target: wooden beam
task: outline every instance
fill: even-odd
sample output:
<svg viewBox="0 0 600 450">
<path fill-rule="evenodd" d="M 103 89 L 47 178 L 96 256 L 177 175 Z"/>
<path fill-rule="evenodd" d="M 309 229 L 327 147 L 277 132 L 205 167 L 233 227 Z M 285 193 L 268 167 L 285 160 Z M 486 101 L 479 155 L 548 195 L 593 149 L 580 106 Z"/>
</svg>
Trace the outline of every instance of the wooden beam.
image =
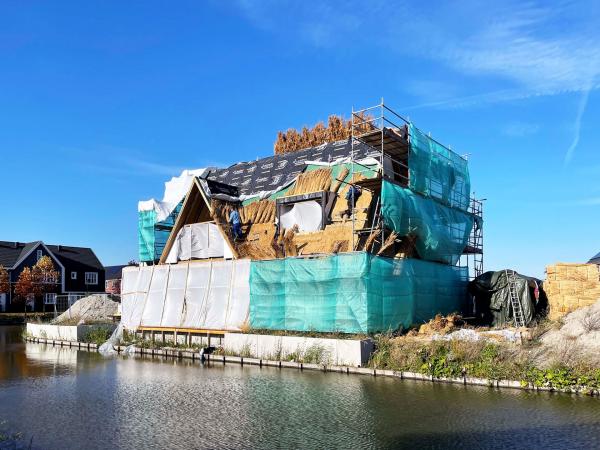
<svg viewBox="0 0 600 450">
<path fill-rule="evenodd" d="M 162 327 L 138 327 L 137 331 L 144 333 L 144 332 L 149 331 L 153 333 L 156 332 L 180 333 L 199 334 L 208 335 L 206 334 L 219 335 L 223 335 L 228 331 L 224 330 L 196 329 L 194 328 L 184 328 Z"/>
</svg>

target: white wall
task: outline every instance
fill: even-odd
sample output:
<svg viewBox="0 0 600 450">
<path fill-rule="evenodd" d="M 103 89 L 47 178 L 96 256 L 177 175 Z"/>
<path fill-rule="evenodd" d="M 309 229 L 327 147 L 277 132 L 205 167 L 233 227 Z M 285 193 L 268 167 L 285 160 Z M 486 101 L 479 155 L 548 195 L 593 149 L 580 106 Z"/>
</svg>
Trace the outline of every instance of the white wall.
<svg viewBox="0 0 600 450">
<path fill-rule="evenodd" d="M 43 324 L 27 323 L 26 330 L 28 334 L 34 337 L 54 340 L 75 341 L 81 341 L 92 329 L 100 327 L 106 328 L 107 327 L 116 328 L 116 324 L 88 325 L 66 326 Z"/>
<path fill-rule="evenodd" d="M 303 355 L 308 350 L 319 348 L 324 358 L 322 364 L 358 367 L 366 365 L 374 348 L 373 341 L 369 340 L 332 339 L 289 336 L 259 335 L 255 334 L 225 333 L 223 346 L 225 350 L 237 354 L 248 353 L 253 357 L 264 359 L 277 359 L 277 355 L 284 360 L 290 355 Z"/>
</svg>

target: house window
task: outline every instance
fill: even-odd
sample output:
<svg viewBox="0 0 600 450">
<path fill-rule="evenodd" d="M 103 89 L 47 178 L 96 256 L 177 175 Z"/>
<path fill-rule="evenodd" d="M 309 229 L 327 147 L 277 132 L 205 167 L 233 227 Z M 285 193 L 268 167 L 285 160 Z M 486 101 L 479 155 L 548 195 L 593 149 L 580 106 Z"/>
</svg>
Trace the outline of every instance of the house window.
<svg viewBox="0 0 600 450">
<path fill-rule="evenodd" d="M 36 254 L 37 258 L 37 262 L 38 261 L 42 258 L 43 254 L 42 250 L 37 250 Z"/>
<path fill-rule="evenodd" d="M 85 272 L 85 284 L 88 285 L 97 285 L 98 283 L 98 273 L 96 272 Z"/>
<path fill-rule="evenodd" d="M 57 281 L 56 276 L 51 274 L 45 273 L 43 276 L 43 283 L 48 284 L 57 284 Z"/>
<path fill-rule="evenodd" d="M 56 300 L 57 294 L 55 293 L 45 293 L 44 296 L 44 303 L 47 305 L 54 305 L 56 304 Z"/>
<path fill-rule="evenodd" d="M 76 271 L 72 271 L 71 274 L 71 280 L 77 280 L 77 273 Z"/>
</svg>

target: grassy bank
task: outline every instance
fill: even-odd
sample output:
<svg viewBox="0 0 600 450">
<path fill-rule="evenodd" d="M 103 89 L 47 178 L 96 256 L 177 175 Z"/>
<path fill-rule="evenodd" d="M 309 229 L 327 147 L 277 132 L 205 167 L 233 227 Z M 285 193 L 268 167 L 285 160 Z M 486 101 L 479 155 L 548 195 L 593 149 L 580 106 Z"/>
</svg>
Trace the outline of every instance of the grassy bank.
<svg viewBox="0 0 600 450">
<path fill-rule="evenodd" d="M 370 368 L 415 372 L 438 378 L 474 377 L 495 380 L 517 380 L 524 386 L 530 385 L 558 389 L 576 389 L 583 392 L 600 389 L 600 366 L 587 357 L 581 356 L 574 357 L 567 349 L 548 349 L 536 338 L 521 345 L 488 341 L 432 340 L 404 336 L 394 338 L 383 335 L 376 338 L 376 350 L 370 361 Z"/>
</svg>

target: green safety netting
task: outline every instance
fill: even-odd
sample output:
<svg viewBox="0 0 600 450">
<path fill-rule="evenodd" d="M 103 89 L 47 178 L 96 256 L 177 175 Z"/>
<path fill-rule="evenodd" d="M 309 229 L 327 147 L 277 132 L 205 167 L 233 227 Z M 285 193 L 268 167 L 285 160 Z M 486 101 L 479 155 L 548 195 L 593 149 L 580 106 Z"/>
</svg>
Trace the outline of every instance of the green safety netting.
<svg viewBox="0 0 600 450">
<path fill-rule="evenodd" d="M 173 228 L 178 215 L 181 210 L 183 201 L 178 204 L 167 218 L 161 221 L 157 221 L 157 215 L 155 210 L 138 211 L 138 229 L 139 259 L 140 262 L 149 262 L 158 261 L 162 254 L 170 233 Z"/>
<path fill-rule="evenodd" d="M 445 206 L 432 199 L 421 196 L 408 189 L 384 180 L 382 184 L 381 205 L 381 212 L 385 227 L 394 230 L 401 236 L 413 235 L 417 238 L 415 243 L 418 254 L 422 259 L 447 263 L 452 265 L 456 264 L 467 244 L 469 236 L 473 226 L 473 215 L 462 211 Z"/>
<path fill-rule="evenodd" d="M 446 205 L 468 211 L 470 200 L 470 181 L 467 161 L 463 158 L 437 142 L 410 123 L 409 128 L 410 137 L 409 170 L 409 187 L 414 191 L 433 198 Z"/>
<path fill-rule="evenodd" d="M 427 321 L 438 313 L 445 314 L 464 310 L 468 277 L 467 267 L 451 266 L 414 259 L 393 259 L 376 256 L 366 252 L 355 252 L 315 259 L 292 258 L 264 261 L 252 261 L 250 276 L 250 326 L 256 329 L 358 333 L 369 333 L 404 328 Z"/>
<path fill-rule="evenodd" d="M 139 262 L 145 262 L 154 261 L 155 252 L 154 247 L 155 241 L 154 226 L 156 222 L 156 213 L 153 209 L 149 211 L 138 211 L 138 232 L 139 254 Z"/>
</svg>

